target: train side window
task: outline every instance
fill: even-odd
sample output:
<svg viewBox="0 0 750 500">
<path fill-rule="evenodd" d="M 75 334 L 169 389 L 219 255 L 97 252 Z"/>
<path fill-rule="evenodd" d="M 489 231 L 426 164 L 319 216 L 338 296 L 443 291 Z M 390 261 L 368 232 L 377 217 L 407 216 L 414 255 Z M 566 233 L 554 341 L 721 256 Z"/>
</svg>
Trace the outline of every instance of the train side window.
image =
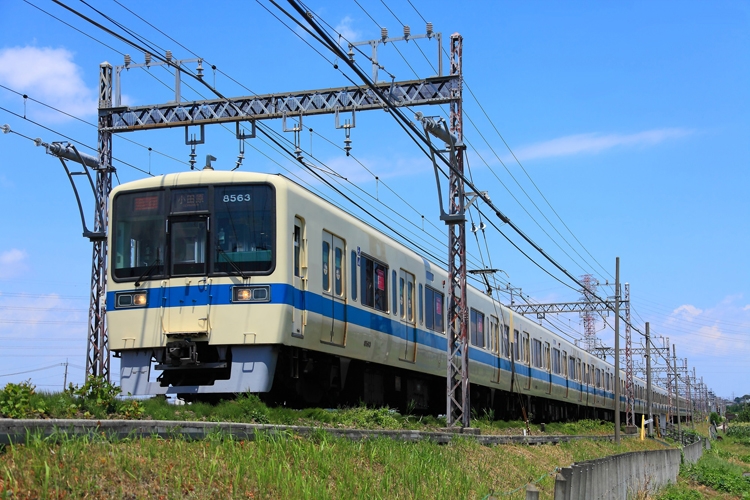
<svg viewBox="0 0 750 500">
<path fill-rule="evenodd" d="M 343 286 L 344 264 L 344 250 L 337 244 L 334 249 L 334 293 L 338 296 L 343 296 L 344 294 Z"/>
<path fill-rule="evenodd" d="M 397 292 L 398 294 L 397 287 L 397 274 L 396 270 L 392 270 L 392 298 L 394 310 L 393 308 L 393 314 L 397 316 L 398 314 L 398 297 Z"/>
<path fill-rule="evenodd" d="M 490 352 L 497 354 L 498 352 L 500 340 L 499 339 L 499 325 L 498 318 L 492 315 L 489 321 L 489 331 L 488 333 L 489 339 L 487 347 Z"/>
<path fill-rule="evenodd" d="M 581 370 L 581 360 L 577 358 L 576 363 L 576 378 L 579 382 L 583 382 L 583 380 Z"/>
<path fill-rule="evenodd" d="M 568 372 L 567 374 L 568 378 L 573 380 L 577 380 L 576 373 L 576 366 L 575 362 L 576 362 L 575 358 L 571 356 L 571 357 L 568 358 Z"/>
<path fill-rule="evenodd" d="M 484 347 L 484 314 L 472 308 L 470 311 L 470 336 L 471 344 L 478 347 Z"/>
<path fill-rule="evenodd" d="M 406 315 L 405 304 L 405 292 L 406 294 L 405 285 L 405 281 L 403 277 L 399 277 L 399 311 L 401 319 L 405 319 Z"/>
<path fill-rule="evenodd" d="M 509 330 L 510 330 L 508 325 L 504 325 L 502 340 L 502 356 L 509 358 L 510 356 L 510 345 Z"/>
<path fill-rule="evenodd" d="M 323 241 L 322 246 L 322 286 L 324 291 L 330 291 L 330 271 L 329 267 L 330 259 L 330 243 L 327 241 Z"/>
<path fill-rule="evenodd" d="M 533 338 L 533 346 L 532 351 L 533 363 L 535 367 L 542 368 L 542 348 L 541 341 Z"/>
<path fill-rule="evenodd" d="M 443 309 L 444 294 L 427 286 L 425 288 L 425 326 L 431 330 L 442 333 L 444 332 Z"/>
<path fill-rule="evenodd" d="M 301 227 L 299 224 L 299 219 L 295 217 L 295 222 L 293 238 L 294 252 L 294 276 L 301 277 L 300 264 L 300 258 L 301 236 Z"/>
<path fill-rule="evenodd" d="M 419 320 L 420 324 L 423 324 L 424 322 L 423 291 L 423 285 L 419 283 Z"/>
<path fill-rule="evenodd" d="M 514 330 L 514 358 L 517 362 L 521 359 L 521 355 L 520 335 L 519 330 L 515 329 Z"/>
<path fill-rule="evenodd" d="M 601 373 L 600 369 L 596 368 L 595 371 L 595 377 L 596 387 L 599 388 L 601 387 Z"/>
<path fill-rule="evenodd" d="M 352 300 L 357 300 L 357 257 L 356 252 L 352 249 L 351 256 L 351 290 Z"/>
<path fill-rule="evenodd" d="M 407 315 L 406 319 L 410 322 L 415 322 L 414 311 L 414 294 L 415 290 L 414 285 L 414 276 L 410 274 L 407 274 L 407 297 L 406 301 Z"/>
<path fill-rule="evenodd" d="M 362 254 L 360 260 L 361 286 L 361 302 L 362 304 L 376 309 L 383 312 L 388 312 L 387 282 L 388 276 L 388 267 Z"/>
<path fill-rule="evenodd" d="M 552 353 L 552 372 L 558 375 L 561 371 L 560 352 L 560 350 L 556 348 L 555 348 L 553 348 Z"/>
<path fill-rule="evenodd" d="M 551 367 L 551 362 L 550 356 L 551 358 L 550 349 L 550 344 L 546 342 L 545 341 L 544 350 L 544 368 L 548 371 L 550 371 Z"/>
<path fill-rule="evenodd" d="M 523 349 L 522 356 L 524 361 L 527 365 L 530 364 L 530 345 L 529 334 L 525 332 L 523 334 Z"/>
<path fill-rule="evenodd" d="M 562 362 L 560 366 L 563 376 L 567 377 L 568 375 L 568 361 L 567 363 L 568 356 L 566 351 L 562 351 Z"/>
</svg>

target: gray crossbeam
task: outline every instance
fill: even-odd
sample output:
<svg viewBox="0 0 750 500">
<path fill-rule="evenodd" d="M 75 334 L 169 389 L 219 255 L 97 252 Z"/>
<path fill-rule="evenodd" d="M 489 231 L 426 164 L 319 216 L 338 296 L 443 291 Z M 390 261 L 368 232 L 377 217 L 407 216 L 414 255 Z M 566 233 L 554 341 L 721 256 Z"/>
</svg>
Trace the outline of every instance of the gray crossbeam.
<svg viewBox="0 0 750 500">
<path fill-rule="evenodd" d="M 185 102 L 176 102 L 154 105 L 100 109 L 100 115 L 111 116 L 110 127 L 101 130 L 117 133 L 140 130 L 277 118 L 379 109 L 386 109 L 386 105 L 369 86 L 352 87 L 347 87 L 231 98 Z M 459 83 L 455 75 L 418 80 L 377 84 L 378 88 L 389 97 L 393 106 L 413 106 L 450 103 L 456 97 L 451 93 Z"/>
</svg>

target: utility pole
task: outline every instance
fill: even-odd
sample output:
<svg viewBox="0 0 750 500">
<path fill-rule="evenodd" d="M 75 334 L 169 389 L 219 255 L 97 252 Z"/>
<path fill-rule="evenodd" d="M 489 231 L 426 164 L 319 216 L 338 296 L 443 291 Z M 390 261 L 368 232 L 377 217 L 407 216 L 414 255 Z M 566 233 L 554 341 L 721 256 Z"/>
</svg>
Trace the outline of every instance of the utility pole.
<svg viewBox="0 0 750 500">
<path fill-rule="evenodd" d="M 64 379 L 63 387 L 63 391 L 65 390 L 67 386 L 68 366 L 68 359 L 66 359 L 66 361 L 64 365 L 65 366 Z"/>
<path fill-rule="evenodd" d="M 96 173 L 94 232 L 104 237 L 91 238 L 93 245 L 87 344 L 86 375 L 102 377 L 106 380 L 110 381 L 110 358 L 106 317 L 107 261 L 107 242 L 106 237 L 109 194 L 112 188 L 112 145 L 111 116 L 104 111 L 112 107 L 112 66 L 105 62 L 100 65 L 99 92 L 98 145 L 98 166 Z"/>
<path fill-rule="evenodd" d="M 681 434 L 681 424 L 680 411 L 679 396 L 680 398 L 679 389 L 679 378 L 677 369 L 676 356 L 676 351 L 675 344 L 672 345 L 673 357 L 673 362 L 675 382 L 676 409 L 677 417 L 678 430 L 678 434 Z"/>
<path fill-rule="evenodd" d="M 645 322 L 646 364 L 647 397 L 647 407 L 649 424 L 648 425 L 648 435 L 653 437 L 653 412 L 652 389 L 650 341 L 650 326 L 649 322 Z"/>
<path fill-rule="evenodd" d="M 629 283 L 625 283 L 625 339 L 625 369 L 626 375 L 625 379 L 626 397 L 627 406 L 626 407 L 626 428 L 635 426 L 634 404 L 635 400 L 633 377 L 633 364 L 631 338 L 630 296 L 630 290 Z"/>
<path fill-rule="evenodd" d="M 615 444 L 619 446 L 620 442 L 620 362 L 619 339 L 619 322 L 620 300 L 620 260 L 618 256 L 616 259 L 615 296 L 615 324 L 614 328 L 615 358 L 615 416 Z"/>
<path fill-rule="evenodd" d="M 453 426 L 460 421 L 464 428 L 469 428 L 470 422 L 469 345 L 467 326 L 469 322 L 466 295 L 466 277 L 465 198 L 463 176 L 464 147 L 462 137 L 462 38 L 458 33 L 451 35 L 450 68 L 450 75 L 456 77 L 458 82 L 452 93 L 453 98 L 450 103 L 450 129 L 458 141 L 455 150 L 455 168 L 451 170 L 449 184 L 449 215 L 461 215 L 463 219 L 453 223 L 449 222 L 449 269 L 450 287 L 449 291 L 447 363 L 447 426 Z"/>
</svg>

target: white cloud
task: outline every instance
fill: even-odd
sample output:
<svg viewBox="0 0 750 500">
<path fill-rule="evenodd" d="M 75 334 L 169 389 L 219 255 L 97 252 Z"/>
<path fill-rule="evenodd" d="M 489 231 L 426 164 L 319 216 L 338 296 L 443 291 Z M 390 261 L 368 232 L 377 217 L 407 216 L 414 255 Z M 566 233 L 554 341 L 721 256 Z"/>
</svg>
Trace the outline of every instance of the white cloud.
<svg viewBox="0 0 750 500">
<path fill-rule="evenodd" d="M 743 311 L 750 311 L 750 304 L 747 305 L 743 307 Z"/>
<path fill-rule="evenodd" d="M 360 33 L 352 27 L 354 21 L 351 17 L 345 16 L 334 28 L 336 32 L 340 33 L 343 38 L 339 43 L 346 46 L 347 42 L 354 42 L 359 41 L 360 37 Z"/>
<path fill-rule="evenodd" d="M 27 255 L 25 251 L 17 249 L 13 249 L 0 253 L 0 280 L 4 280 L 16 277 L 26 270 L 26 263 Z"/>
<path fill-rule="evenodd" d="M 87 87 L 82 78 L 82 71 L 73 61 L 73 53 L 63 48 L 55 49 L 26 46 L 0 49 L 0 82 L 15 90 L 26 94 L 32 98 L 76 116 L 83 117 L 95 115 L 97 110 L 96 91 Z M 30 101 L 27 104 L 28 115 L 51 121 L 65 121 L 71 118 Z"/>
<path fill-rule="evenodd" d="M 672 316 L 677 317 L 681 319 L 686 319 L 690 320 L 698 316 L 704 312 L 700 309 L 699 309 L 692 305 L 687 304 L 679 307 L 672 312 Z"/>
<path fill-rule="evenodd" d="M 677 128 L 651 130 L 630 134 L 611 134 L 589 133 L 566 136 L 526 146 L 516 151 L 516 155 L 522 160 L 582 154 L 594 154 L 619 146 L 651 146 L 669 140 L 683 137 L 692 134 L 693 131 Z"/>
</svg>

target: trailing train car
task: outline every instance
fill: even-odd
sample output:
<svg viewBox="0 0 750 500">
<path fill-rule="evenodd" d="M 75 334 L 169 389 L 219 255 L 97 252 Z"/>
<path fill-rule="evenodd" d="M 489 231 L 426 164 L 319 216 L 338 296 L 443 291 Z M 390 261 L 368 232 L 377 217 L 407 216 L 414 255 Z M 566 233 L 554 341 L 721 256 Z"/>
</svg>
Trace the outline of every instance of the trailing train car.
<svg viewBox="0 0 750 500">
<path fill-rule="evenodd" d="M 113 190 L 110 201 L 107 310 L 110 348 L 121 360 L 121 388 L 132 395 L 175 394 L 189 398 L 204 394 L 255 392 L 272 401 L 292 405 L 331 405 L 364 403 L 437 412 L 445 411 L 447 273 L 409 249 L 281 175 L 206 170 L 161 176 L 125 184 Z M 551 420 L 586 416 L 610 419 L 615 411 L 613 366 L 508 309 L 480 291 L 469 286 L 471 404 L 478 409 L 492 410 L 498 418 L 518 417 L 523 411 L 538 419 Z M 646 413 L 645 381 L 636 379 L 635 413 Z M 667 391 L 654 387 L 654 413 L 667 414 Z M 623 396 L 619 410 L 626 410 Z"/>
</svg>

